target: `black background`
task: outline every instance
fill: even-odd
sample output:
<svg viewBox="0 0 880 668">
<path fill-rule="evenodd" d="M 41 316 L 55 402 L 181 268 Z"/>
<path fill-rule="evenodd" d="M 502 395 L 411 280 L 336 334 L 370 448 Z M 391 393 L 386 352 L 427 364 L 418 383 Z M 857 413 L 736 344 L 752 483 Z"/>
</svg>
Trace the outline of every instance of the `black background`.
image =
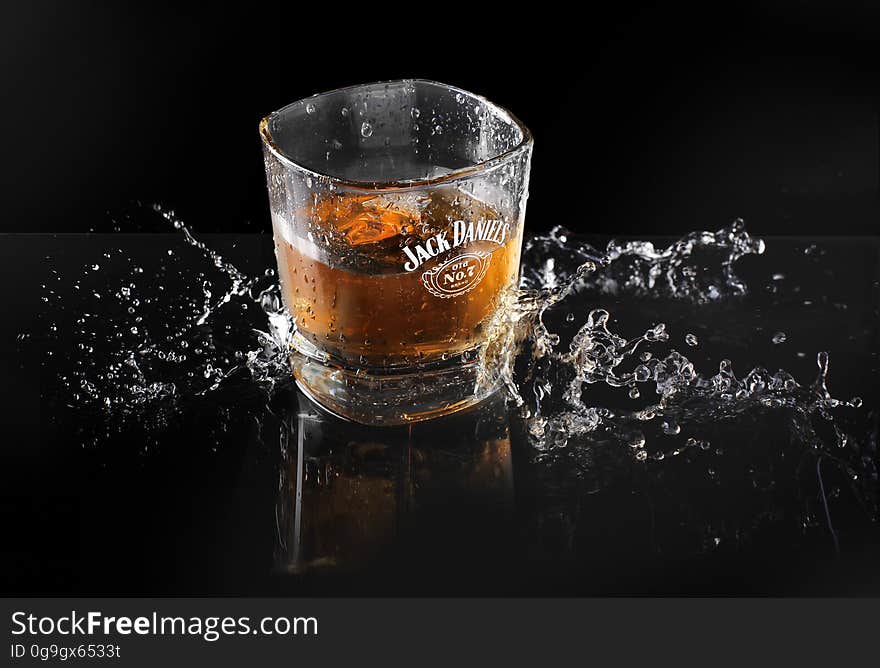
<svg viewBox="0 0 880 668">
<path fill-rule="evenodd" d="M 739 215 L 759 234 L 874 234 L 878 218 L 878 129 L 880 11 L 856 5 L 822 7 L 793 2 L 694 8 L 579 7 L 440 3 L 389 5 L 268 2 L 198 7 L 179 3 L 32 2 L 5 9 L 0 25 L 3 148 L 0 231 L 108 231 L 134 201 L 164 203 L 201 231 L 268 231 L 268 212 L 256 125 L 263 115 L 299 97 L 349 84 L 402 77 L 434 78 L 477 92 L 513 110 L 532 130 L 536 138 L 528 226 L 535 231 L 559 223 L 589 233 L 677 234 L 696 228 L 717 228 Z"/>
</svg>

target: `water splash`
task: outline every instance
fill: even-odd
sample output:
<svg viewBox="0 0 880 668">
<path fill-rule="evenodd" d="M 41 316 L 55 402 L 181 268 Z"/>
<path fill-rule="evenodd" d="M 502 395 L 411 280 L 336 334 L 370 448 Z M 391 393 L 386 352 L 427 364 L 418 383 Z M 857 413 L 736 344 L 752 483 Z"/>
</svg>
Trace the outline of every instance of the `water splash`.
<svg viewBox="0 0 880 668">
<path fill-rule="evenodd" d="M 554 480 L 566 477 L 602 487 L 595 479 L 602 468 L 595 459 L 600 451 L 622 453 L 611 466 L 620 467 L 624 456 L 647 465 L 690 457 L 690 453 L 712 452 L 711 433 L 773 416 L 784 423 L 787 439 L 802 446 L 796 457 L 810 455 L 817 463 L 824 460 L 840 471 L 872 521 L 878 521 L 876 427 L 868 425 L 858 397 L 847 400 L 834 399 L 828 390 L 829 354 L 823 350 L 816 353 L 818 375 L 802 384 L 783 368 L 772 373 L 758 366 L 739 377 L 730 359 L 721 359 L 716 371 L 706 370 L 671 346 L 666 323 L 654 322 L 638 336 L 627 338 L 612 328 L 612 313 L 604 307 L 590 309 L 575 332 L 569 335 L 576 311 L 592 299 L 601 302 L 611 296 L 631 304 L 645 298 L 684 302 L 691 311 L 721 302 L 734 303 L 748 295 L 748 285 L 735 274 L 735 263 L 747 255 L 762 255 L 766 244 L 750 236 L 740 220 L 730 226 L 714 232 L 695 232 L 659 251 L 649 242 L 610 243 L 605 254 L 573 238 L 561 227 L 526 244 L 522 288 L 491 331 L 503 343 L 487 349 L 485 366 L 496 370 L 521 414 L 537 459 L 546 470 L 555 470 Z M 750 465 L 748 474 L 755 480 L 769 475 Z M 692 332 L 683 338 L 690 349 L 700 344 Z M 633 408 L 632 401 L 644 397 L 656 398 Z M 710 466 L 706 477 L 715 478 L 718 472 Z M 777 334 L 772 337 L 775 346 L 785 340 Z M 804 517 L 815 517 L 817 513 L 805 510 Z M 756 459 L 767 454 L 751 453 Z"/>
<path fill-rule="evenodd" d="M 632 296 L 665 296 L 688 300 L 698 305 L 744 295 L 748 288 L 734 271 L 734 264 L 746 255 L 761 254 L 765 251 L 764 241 L 753 237 L 747 232 L 742 218 L 714 232 L 698 231 L 690 233 L 664 248 L 659 249 L 650 241 L 610 241 L 604 253 L 588 244 L 577 240 L 561 225 L 554 228 L 545 236 L 536 237 L 526 243 L 522 285 L 525 289 L 551 288 L 573 280 L 571 260 L 581 260 L 573 271 L 578 272 L 585 261 L 604 267 L 602 272 L 582 272 L 575 280 L 584 280 L 585 285 L 606 294 L 625 293 Z"/>
<path fill-rule="evenodd" d="M 98 419 L 81 421 L 83 442 L 97 445 L 108 436 L 129 431 L 143 432 L 153 443 L 187 409 L 234 384 L 241 391 L 268 395 L 276 382 L 289 378 L 289 369 L 282 360 L 290 325 L 281 305 L 273 268 L 249 276 L 213 248 L 196 238 L 188 227 L 171 211 L 155 205 L 151 210 L 181 234 L 161 256 L 138 260 L 119 249 L 105 251 L 101 263 L 87 264 L 71 284 L 76 296 L 72 300 L 60 287 L 71 279 L 53 270 L 54 285 L 47 285 L 44 294 L 48 368 L 61 368 L 55 400 L 83 414 L 94 413 Z M 107 274 L 124 276 L 120 284 L 107 285 Z M 219 433 L 225 429 L 222 421 L 212 426 Z M 166 285 L 175 285 L 178 291 L 170 295 Z"/>
<path fill-rule="evenodd" d="M 691 355 L 704 348 L 705 335 L 685 330 L 671 333 L 665 322 L 652 322 L 630 338 L 619 333 L 612 302 L 662 299 L 694 309 L 735 302 L 749 294 L 749 286 L 734 271 L 740 259 L 763 254 L 765 242 L 750 236 L 740 220 L 715 232 L 694 232 L 661 249 L 650 242 L 610 242 L 603 253 L 558 227 L 525 243 L 520 290 L 507 296 L 509 306 L 491 327 L 482 367 L 490 371 L 481 382 L 502 383 L 521 418 L 536 459 L 543 468 L 601 487 L 596 457 L 613 452 L 613 465 L 659 466 L 713 450 L 713 432 L 721 425 L 736 425 L 773 412 L 783 420 L 789 438 L 813 456 L 820 484 L 824 461 L 841 471 L 872 519 L 877 520 L 876 420 L 864 413 L 859 399 L 835 400 L 828 390 L 829 355 L 817 352 L 818 375 L 800 383 L 790 372 L 756 367 L 739 377 L 731 361 L 723 358 L 715 369 L 704 369 L 669 343 L 683 340 Z M 106 253 L 102 261 L 86 267 L 75 287 L 86 296 L 73 322 L 49 322 L 56 355 L 66 355 L 72 343 L 76 352 L 72 370 L 61 376 L 61 400 L 75 409 L 97 411 L 104 433 L 129 429 L 161 431 L 194 404 L 211 398 L 238 403 L 243 393 L 256 393 L 255 405 L 265 407 L 273 391 L 291 381 L 287 358 L 294 326 L 284 308 L 271 269 L 249 275 L 199 239 L 172 212 L 156 206 L 153 210 L 182 235 L 184 248 L 171 248 L 147 281 L 142 267 L 119 251 Z M 127 263 L 126 283 L 110 288 L 95 288 L 101 263 Z M 164 294 L 165 277 L 174 272 L 183 289 L 176 295 Z M 56 314 L 66 306 L 51 287 L 44 298 Z M 97 443 L 102 434 L 92 434 L 84 441 Z M 757 480 L 768 477 L 756 469 L 751 475 Z M 784 281 L 778 273 L 773 276 L 774 287 Z M 213 428 L 223 431 L 222 419 Z"/>
</svg>

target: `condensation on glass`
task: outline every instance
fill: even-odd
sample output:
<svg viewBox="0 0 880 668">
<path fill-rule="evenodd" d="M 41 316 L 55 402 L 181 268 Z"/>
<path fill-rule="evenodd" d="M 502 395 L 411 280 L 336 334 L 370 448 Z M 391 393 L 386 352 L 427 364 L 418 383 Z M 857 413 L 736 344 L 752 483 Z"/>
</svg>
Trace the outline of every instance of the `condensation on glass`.
<svg viewBox="0 0 880 668">
<path fill-rule="evenodd" d="M 532 143 L 529 131 L 509 112 L 472 93 L 431 81 L 404 80 L 357 86 L 309 97 L 271 114 L 259 125 L 263 144 L 276 253 L 284 301 L 295 322 L 293 372 L 304 391 L 334 413 L 368 424 L 399 424 L 446 414 L 469 406 L 491 394 L 482 353 L 517 284 Z"/>
</svg>

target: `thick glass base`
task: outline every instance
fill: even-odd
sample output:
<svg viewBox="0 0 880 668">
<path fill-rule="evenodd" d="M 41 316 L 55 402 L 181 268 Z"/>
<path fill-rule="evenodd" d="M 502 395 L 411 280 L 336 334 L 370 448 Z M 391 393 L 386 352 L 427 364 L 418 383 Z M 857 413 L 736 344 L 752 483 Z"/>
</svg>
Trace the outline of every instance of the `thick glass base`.
<svg viewBox="0 0 880 668">
<path fill-rule="evenodd" d="M 479 360 L 440 369 L 421 370 L 389 374 L 381 374 L 349 370 L 332 366 L 300 353 L 294 353 L 290 358 L 291 366 L 298 385 L 305 394 L 331 413 L 367 425 L 400 425 L 437 418 L 472 406 L 491 396 L 498 388 L 497 384 L 487 386 L 481 379 L 481 368 Z"/>
</svg>

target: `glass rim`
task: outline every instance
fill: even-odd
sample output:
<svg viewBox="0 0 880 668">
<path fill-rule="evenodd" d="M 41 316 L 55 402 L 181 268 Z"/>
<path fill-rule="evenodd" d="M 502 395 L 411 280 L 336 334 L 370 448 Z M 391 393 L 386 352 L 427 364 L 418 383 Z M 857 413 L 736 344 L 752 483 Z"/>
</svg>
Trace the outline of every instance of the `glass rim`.
<svg viewBox="0 0 880 668">
<path fill-rule="evenodd" d="M 259 131 L 263 145 L 277 159 L 287 167 L 318 179 L 348 188 L 372 191 L 377 190 L 405 190 L 431 186 L 461 180 L 477 174 L 491 170 L 510 161 L 518 155 L 533 146 L 533 138 L 531 133 L 522 121 L 507 109 L 490 101 L 485 97 L 455 86 L 428 79 L 408 78 L 406 79 L 385 80 L 343 87 L 320 93 L 294 101 L 264 117 L 259 124 Z M 355 180 L 322 172 L 305 166 L 294 160 L 280 149 L 274 141 L 268 128 L 269 121 L 275 116 L 294 106 L 315 98 L 379 85 L 402 84 L 409 83 L 442 87 L 455 93 L 459 93 L 480 101 L 497 116 L 519 130 L 521 139 L 515 146 L 487 160 L 455 169 L 437 177 L 378 181 Z"/>
</svg>

